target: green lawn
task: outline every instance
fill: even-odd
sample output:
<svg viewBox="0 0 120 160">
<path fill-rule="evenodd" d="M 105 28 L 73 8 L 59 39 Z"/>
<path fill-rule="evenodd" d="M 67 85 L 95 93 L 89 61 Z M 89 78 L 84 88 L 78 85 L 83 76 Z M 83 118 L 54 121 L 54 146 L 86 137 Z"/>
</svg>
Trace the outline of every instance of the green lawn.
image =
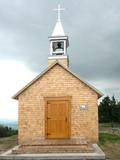
<svg viewBox="0 0 120 160">
<path fill-rule="evenodd" d="M 107 158 L 107 159 L 112 160 L 120 160 L 120 130 L 119 132 L 120 126 L 119 128 L 120 124 L 114 124 L 114 128 L 112 128 L 110 123 L 105 123 L 107 124 L 100 124 L 100 146 L 105 153 Z"/>
<path fill-rule="evenodd" d="M 100 133 L 100 144 L 104 144 L 109 142 L 114 143 L 118 142 L 119 144 L 120 142 L 120 135 L 117 135 L 109 133 Z"/>
</svg>

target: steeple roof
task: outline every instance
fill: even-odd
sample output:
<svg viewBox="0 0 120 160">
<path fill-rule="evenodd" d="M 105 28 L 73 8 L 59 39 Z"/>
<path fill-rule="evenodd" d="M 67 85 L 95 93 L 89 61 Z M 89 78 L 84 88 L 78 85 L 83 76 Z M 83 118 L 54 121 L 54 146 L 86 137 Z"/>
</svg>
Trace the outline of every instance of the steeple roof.
<svg viewBox="0 0 120 160">
<path fill-rule="evenodd" d="M 61 8 L 60 9 L 60 4 L 59 4 L 57 9 L 53 9 L 56 11 L 58 11 L 58 18 L 56 24 L 52 33 L 52 36 L 65 36 L 65 33 L 61 22 L 60 11 L 65 9 Z"/>
<path fill-rule="evenodd" d="M 57 21 L 53 31 L 52 36 L 65 36 L 65 34 L 61 21 Z"/>
</svg>

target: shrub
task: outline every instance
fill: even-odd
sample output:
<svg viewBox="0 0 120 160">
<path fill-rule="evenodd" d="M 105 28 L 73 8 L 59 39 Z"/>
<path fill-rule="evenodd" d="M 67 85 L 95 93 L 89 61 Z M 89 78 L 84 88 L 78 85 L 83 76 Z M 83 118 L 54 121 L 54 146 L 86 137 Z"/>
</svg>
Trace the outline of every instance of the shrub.
<svg viewBox="0 0 120 160">
<path fill-rule="evenodd" d="M 14 129 L 11 128 L 11 127 L 0 125 L 0 137 L 6 137 L 14 135 L 18 133 L 18 131 Z"/>
</svg>

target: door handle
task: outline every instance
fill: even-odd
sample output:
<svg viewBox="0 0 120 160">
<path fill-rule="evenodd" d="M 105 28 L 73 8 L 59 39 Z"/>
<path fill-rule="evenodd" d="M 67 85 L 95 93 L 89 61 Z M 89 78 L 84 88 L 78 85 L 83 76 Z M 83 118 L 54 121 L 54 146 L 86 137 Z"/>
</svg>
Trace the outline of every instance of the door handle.
<svg viewBox="0 0 120 160">
<path fill-rule="evenodd" d="M 65 119 L 66 123 L 67 121 L 67 116 Z"/>
</svg>

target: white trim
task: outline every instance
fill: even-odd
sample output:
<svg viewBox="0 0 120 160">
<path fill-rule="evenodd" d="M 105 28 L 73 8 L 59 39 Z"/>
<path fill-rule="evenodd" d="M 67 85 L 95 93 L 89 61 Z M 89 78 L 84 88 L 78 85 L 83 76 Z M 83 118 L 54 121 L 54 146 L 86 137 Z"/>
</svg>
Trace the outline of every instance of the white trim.
<svg viewBox="0 0 120 160">
<path fill-rule="evenodd" d="M 65 55 L 60 56 L 56 55 L 58 56 L 54 55 L 56 56 L 48 56 L 48 59 L 65 59 L 69 57 Z"/>
<path fill-rule="evenodd" d="M 64 39 L 64 55 L 68 54 L 67 53 L 66 45 L 66 41 Z"/>
<path fill-rule="evenodd" d="M 52 57 L 52 53 L 53 49 L 52 46 L 52 44 L 53 46 L 52 41 L 50 41 L 50 54 Z"/>
<path fill-rule="evenodd" d="M 56 39 L 61 40 L 67 40 L 68 38 L 68 36 L 51 36 L 53 37 L 48 37 L 50 41 L 51 40 L 58 40 Z"/>
</svg>

